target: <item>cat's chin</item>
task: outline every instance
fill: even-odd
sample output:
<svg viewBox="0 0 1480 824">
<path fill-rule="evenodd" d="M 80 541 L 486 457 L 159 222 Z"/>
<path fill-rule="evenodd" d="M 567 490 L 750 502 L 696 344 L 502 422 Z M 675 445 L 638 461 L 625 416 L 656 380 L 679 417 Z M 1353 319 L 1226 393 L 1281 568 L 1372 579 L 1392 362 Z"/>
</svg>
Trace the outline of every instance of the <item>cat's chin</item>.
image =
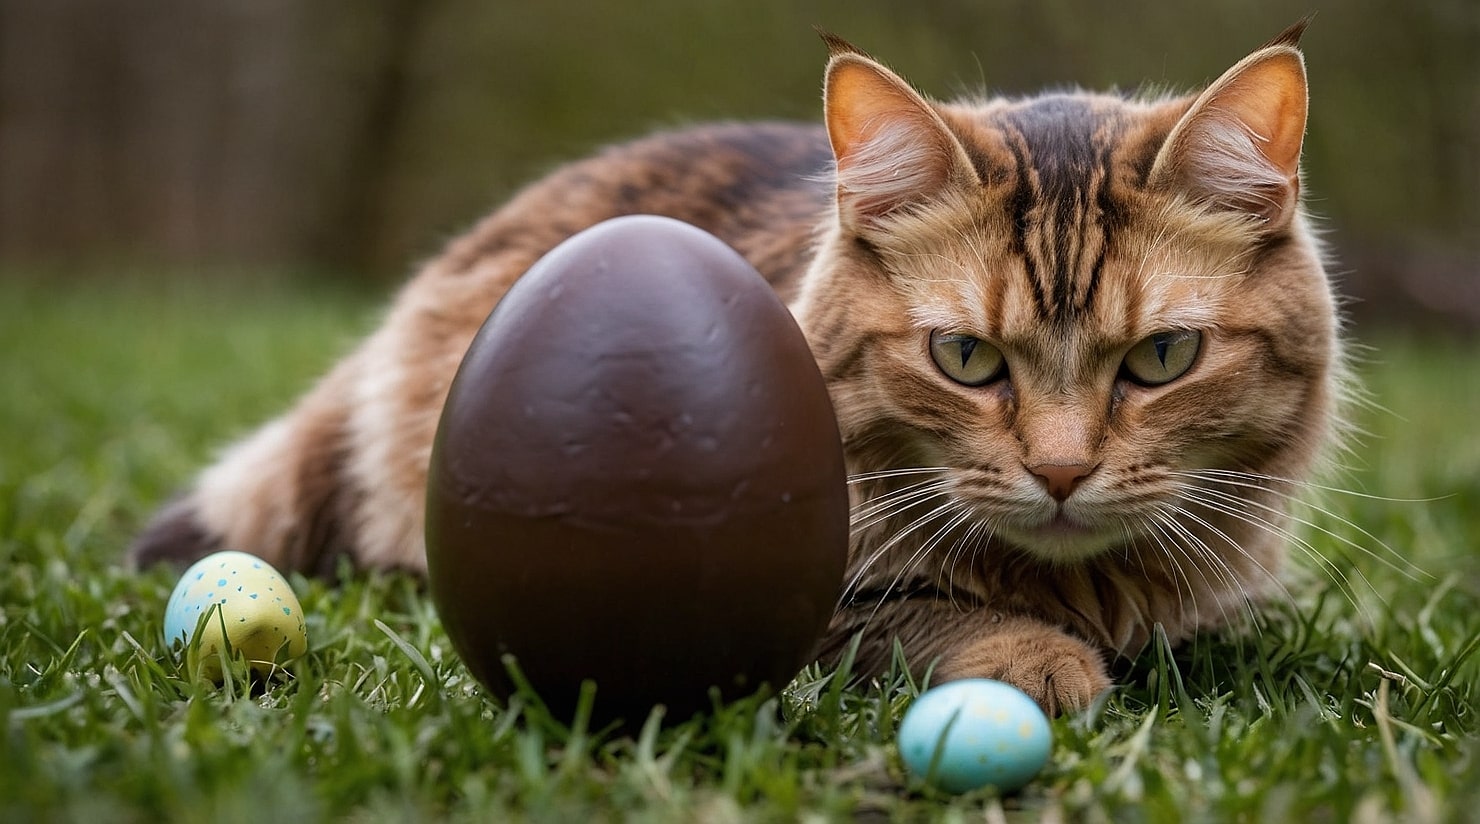
<svg viewBox="0 0 1480 824">
<path fill-rule="evenodd" d="M 1081 523 L 1060 515 L 1038 525 L 1003 525 L 998 532 L 999 537 L 1030 556 L 1049 563 L 1061 564 L 1082 562 L 1100 555 L 1125 540 L 1125 533 L 1119 526 L 1109 529 Z"/>
</svg>

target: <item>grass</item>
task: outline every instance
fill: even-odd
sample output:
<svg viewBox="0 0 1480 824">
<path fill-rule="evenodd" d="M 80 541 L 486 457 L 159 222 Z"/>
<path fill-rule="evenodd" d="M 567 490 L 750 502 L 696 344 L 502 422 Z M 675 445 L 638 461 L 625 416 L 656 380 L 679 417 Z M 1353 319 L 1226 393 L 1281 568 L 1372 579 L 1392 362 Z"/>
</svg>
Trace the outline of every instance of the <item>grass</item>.
<svg viewBox="0 0 1480 824">
<path fill-rule="evenodd" d="M 120 278 L 53 284 L 34 277 L 0 280 L 0 719 L 0 821 L 298 820 L 785 821 L 836 819 L 950 821 L 1464 821 L 1480 810 L 1480 434 L 1480 351 L 1470 344 L 1380 334 L 1365 375 L 1383 410 L 1362 414 L 1368 434 L 1345 486 L 1380 498 L 1333 495 L 1311 520 L 1372 554 L 1316 530 L 1309 538 L 1339 574 L 1297 569 L 1294 602 L 1272 607 L 1260 633 L 1213 635 L 1174 652 L 1155 645 L 1123 673 L 1122 687 L 1085 714 L 1056 721 L 1053 759 L 1039 779 L 1015 797 L 938 795 L 905 777 L 891 743 L 899 718 L 919 686 L 901 672 L 857 689 L 812 668 L 779 696 L 745 699 L 673 728 L 644 727 L 635 738 L 565 727 L 523 694 L 505 706 L 482 695 L 451 651 L 429 599 L 414 580 L 396 576 L 347 577 L 339 586 L 293 577 L 309 619 L 312 650 L 287 680 L 256 689 L 236 678 L 217 688 L 191 682 L 162 640 L 162 612 L 174 580 L 164 571 L 132 576 L 117 562 L 141 520 L 229 437 L 276 412 L 376 321 L 378 298 L 324 287 L 151 283 Z"/>
</svg>

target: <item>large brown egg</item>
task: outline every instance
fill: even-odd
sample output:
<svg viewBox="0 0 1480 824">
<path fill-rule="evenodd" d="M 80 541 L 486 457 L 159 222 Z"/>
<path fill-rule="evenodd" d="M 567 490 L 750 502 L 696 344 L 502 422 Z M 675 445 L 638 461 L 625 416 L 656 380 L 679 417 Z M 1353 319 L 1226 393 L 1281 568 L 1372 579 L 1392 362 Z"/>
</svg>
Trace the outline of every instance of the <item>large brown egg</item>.
<svg viewBox="0 0 1480 824">
<path fill-rule="evenodd" d="M 709 707 L 711 686 L 727 699 L 748 694 L 764 682 L 780 689 L 808 662 L 838 597 L 847 543 L 847 492 L 839 433 L 822 377 L 793 318 L 762 277 L 731 248 L 699 228 L 658 216 L 630 216 L 607 221 L 566 241 L 534 265 L 500 301 L 472 342 L 450 390 L 431 457 L 426 532 L 431 593 L 454 646 L 475 676 L 495 694 L 506 698 L 514 691 L 502 659 L 508 653 L 555 716 L 570 720 L 584 679 L 596 682 L 595 718 L 641 724 L 655 704 L 665 704 L 671 721 Z"/>
</svg>

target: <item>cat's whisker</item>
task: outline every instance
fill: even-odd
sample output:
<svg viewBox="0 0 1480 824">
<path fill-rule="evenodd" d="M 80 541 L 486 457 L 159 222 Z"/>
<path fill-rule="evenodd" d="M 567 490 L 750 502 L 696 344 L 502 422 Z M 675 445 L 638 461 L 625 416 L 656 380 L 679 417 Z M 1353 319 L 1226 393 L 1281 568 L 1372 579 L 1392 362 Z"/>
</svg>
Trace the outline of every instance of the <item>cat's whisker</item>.
<svg viewBox="0 0 1480 824">
<path fill-rule="evenodd" d="M 872 554 L 868 560 L 857 572 L 844 590 L 845 600 L 849 600 L 857 594 L 858 588 L 865 576 L 876 562 L 910 535 L 931 522 L 960 508 L 961 504 L 955 501 L 947 501 L 914 521 L 894 535 Z M 888 595 L 898 584 L 901 578 L 917 561 L 928 548 L 923 546 L 914 551 L 902 566 L 891 582 L 881 590 L 880 605 L 887 599 Z M 868 620 L 877 612 L 877 605 Z"/>
<path fill-rule="evenodd" d="M 972 544 L 970 557 L 966 561 L 968 571 L 977 568 L 979 560 L 990 545 L 996 535 L 997 525 L 992 521 L 983 518 L 976 523 L 980 528 L 981 537 Z"/>
<path fill-rule="evenodd" d="M 1198 574 L 1208 592 L 1216 592 L 1221 589 L 1228 589 L 1239 593 L 1241 602 L 1246 603 L 1241 586 L 1224 563 L 1206 545 L 1203 541 L 1167 513 L 1160 513 L 1156 519 L 1161 525 L 1161 531 L 1187 562 Z M 1198 624 L 1203 623 L 1201 616 L 1203 605 L 1200 601 L 1198 589 L 1191 589 L 1190 598 Z M 1214 604 L 1218 610 L 1220 622 L 1228 623 L 1230 619 L 1224 600 L 1215 597 Z M 1208 576 L 1216 579 L 1217 585 Z"/>
<path fill-rule="evenodd" d="M 1308 505 L 1308 501 L 1297 493 L 1287 493 L 1270 486 L 1262 486 L 1260 482 L 1289 486 L 1386 503 L 1423 504 L 1439 502 L 1455 496 L 1449 495 L 1421 498 L 1403 498 L 1378 495 L 1311 482 L 1252 472 L 1209 468 L 1193 470 L 1177 470 L 1170 474 L 1214 481 L 1231 485 L 1265 490 Z M 1335 516 L 1323 510 L 1323 514 Z"/>
<path fill-rule="evenodd" d="M 973 510 L 963 503 L 951 500 L 945 508 L 948 512 L 954 510 L 954 514 L 927 539 L 910 557 L 884 589 L 878 602 L 865 621 L 865 626 L 872 621 L 887 600 L 888 594 L 896 589 L 904 579 L 912 573 L 918 564 L 928 556 L 944 537 L 973 515 Z"/>
<path fill-rule="evenodd" d="M 851 507 L 851 512 L 858 513 L 880 503 L 895 499 L 919 489 L 934 486 L 944 486 L 947 482 L 941 478 L 927 478 L 927 479 L 897 486 L 886 487 L 882 493 L 872 493 L 871 488 L 865 488 L 865 492 L 860 492 L 861 499 Z"/>
<path fill-rule="evenodd" d="M 1392 557 L 1390 558 L 1327 527 L 1282 508 L 1269 505 L 1256 500 L 1209 487 L 1195 485 L 1186 488 L 1196 489 L 1203 493 L 1216 496 L 1222 500 L 1237 503 L 1247 507 L 1254 507 L 1313 529 L 1334 539 L 1341 544 L 1355 550 L 1384 565 L 1415 583 L 1424 583 L 1426 579 L 1432 580 L 1433 576 L 1425 571 L 1411 564 L 1405 566 L 1392 560 L 1401 557 L 1395 550 L 1363 528 L 1323 508 L 1297 498 L 1290 499 L 1349 527 L 1375 542 Z M 1264 490 L 1268 488 L 1252 484 L 1242 484 L 1224 481 L 1229 485 Z M 1418 570 L 1423 576 L 1414 574 L 1409 568 Z"/>
<path fill-rule="evenodd" d="M 1206 486 L 1195 486 L 1200 490 L 1223 499 L 1258 508 L 1311 528 L 1335 539 L 1341 544 L 1365 554 L 1416 582 L 1421 580 L 1396 562 L 1381 556 L 1378 552 L 1351 539 L 1331 529 L 1303 518 L 1284 508 L 1272 506 L 1247 497 Z M 1253 483 L 1242 483 L 1229 480 L 1212 481 L 1218 485 L 1263 491 L 1288 501 L 1296 506 L 1309 509 L 1332 520 L 1373 541 L 1392 558 L 1403 560 L 1397 551 L 1359 525 L 1301 496 L 1283 492 Z M 1431 579 L 1432 575 L 1410 563 L 1412 569 Z"/>
<path fill-rule="evenodd" d="M 1406 561 L 1401 554 L 1361 526 L 1310 500 L 1305 496 L 1280 490 L 1265 484 L 1276 484 L 1349 495 L 1374 500 L 1419 503 L 1430 501 L 1385 498 L 1316 484 L 1254 473 L 1225 470 L 1190 470 L 1176 472 L 1171 474 L 1224 486 L 1262 491 L 1307 508 L 1348 528 L 1375 543 L 1393 559 Z M 1290 514 L 1290 519 L 1317 530 L 1393 569 L 1416 583 L 1435 578 L 1432 574 L 1410 563 L 1405 567 L 1397 562 L 1383 557 L 1375 551 L 1327 528 Z M 1248 499 L 1204 486 L 1198 487 L 1242 502 Z M 1254 501 L 1246 501 L 1269 511 L 1284 514 L 1284 510 Z"/>
<path fill-rule="evenodd" d="M 1165 527 L 1157 518 L 1149 517 L 1145 520 L 1148 529 L 1147 533 L 1161 551 L 1162 555 L 1170 562 L 1173 575 L 1173 591 L 1177 600 L 1178 613 L 1187 612 L 1183 596 L 1184 590 L 1193 602 L 1194 612 L 1196 608 L 1196 595 L 1191 580 L 1178 557 L 1169 547 L 1170 536 L 1165 532 Z M 1183 584 L 1176 583 L 1179 577 Z"/>
<path fill-rule="evenodd" d="M 932 473 L 936 474 L 948 471 L 949 467 L 940 466 L 932 467 L 893 468 L 889 469 L 870 471 L 849 475 L 846 482 L 850 485 L 867 481 L 881 480 L 914 475 Z"/>
<path fill-rule="evenodd" d="M 1182 498 L 1188 502 L 1228 516 L 1255 528 L 1272 534 L 1283 542 L 1298 547 L 1329 574 L 1339 575 L 1340 571 L 1331 560 L 1320 554 L 1313 545 L 1293 532 L 1274 522 L 1241 508 L 1247 501 L 1236 496 L 1224 494 L 1220 497 L 1207 498 L 1202 496 L 1216 492 L 1203 487 L 1189 487 L 1182 490 Z M 1350 584 L 1343 579 L 1342 584 Z"/>
<path fill-rule="evenodd" d="M 1248 605 L 1250 600 L 1247 590 L 1239 576 L 1220 553 L 1214 551 L 1201 536 L 1176 517 L 1177 513 L 1186 511 L 1173 507 L 1168 507 L 1160 512 L 1160 517 L 1175 538 L 1181 538 L 1179 544 L 1186 550 L 1191 560 L 1200 570 L 1205 569 L 1217 579 L 1218 586 L 1209 588 L 1214 591 L 1225 591 L 1237 594 L 1241 603 Z M 1248 555 L 1229 539 L 1229 543 L 1239 554 Z M 1224 610 L 1220 601 L 1220 613 Z M 1204 574 L 1204 582 L 1209 583 Z"/>
<path fill-rule="evenodd" d="M 1295 604 L 1295 598 L 1277 574 L 1270 570 L 1221 528 L 1184 507 L 1169 503 L 1164 505 L 1177 522 L 1178 527 L 1186 532 L 1211 557 L 1227 568 L 1227 564 L 1184 524 L 1180 520 L 1185 519 L 1199 526 L 1223 542 L 1227 547 L 1252 563 L 1265 578 L 1278 589 L 1288 603 Z"/>
<path fill-rule="evenodd" d="M 959 535 L 952 541 L 951 545 L 941 556 L 940 568 L 937 572 L 937 579 L 945 578 L 947 595 L 953 607 L 957 606 L 954 594 L 954 573 L 955 561 L 964 550 L 965 546 L 964 542 L 980 522 L 978 521 L 968 525 L 966 531 Z"/>
<path fill-rule="evenodd" d="M 1204 560 L 1221 585 L 1220 589 L 1236 594 L 1246 616 L 1257 626 L 1257 614 L 1253 607 L 1253 599 L 1237 573 L 1219 553 L 1212 550 L 1203 538 L 1196 533 L 1177 516 L 1186 517 L 1202 525 L 1224 541 L 1235 551 L 1252 563 L 1283 590 L 1283 586 L 1274 575 L 1221 530 L 1183 508 L 1172 505 L 1159 509 L 1157 514 L 1175 534 L 1181 537 L 1192 554 Z M 1224 619 L 1228 618 L 1223 602 L 1219 601 L 1220 614 Z"/>
<path fill-rule="evenodd" d="M 1311 496 L 1283 490 L 1280 486 L 1388 503 L 1432 503 L 1450 496 L 1421 499 L 1410 499 L 1382 496 L 1265 474 L 1234 470 L 1202 469 L 1175 471 L 1172 475 L 1229 487 L 1265 492 L 1301 507 L 1305 507 L 1349 529 L 1378 546 L 1396 561 L 1385 560 L 1374 550 L 1318 525 L 1292 516 L 1298 522 L 1312 527 L 1372 557 L 1416 582 L 1423 581 L 1403 568 L 1397 562 L 1407 563 L 1407 567 L 1428 580 L 1434 580 L 1434 575 L 1410 563 L 1399 553 L 1385 542 L 1358 524 L 1317 503 Z M 1261 505 L 1271 511 L 1282 511 L 1277 508 Z"/>
<path fill-rule="evenodd" d="M 900 515 L 916 506 L 934 499 L 947 489 L 946 481 L 931 480 L 890 492 L 860 504 L 850 518 L 850 528 L 855 532 L 866 530 L 881 522 Z"/>
<path fill-rule="evenodd" d="M 1123 513 L 1113 518 L 1125 537 L 1121 545 L 1121 561 L 1128 570 L 1133 562 L 1140 568 L 1142 581 L 1148 578 L 1146 559 L 1147 552 L 1137 539 L 1147 538 L 1148 528 L 1145 517 L 1139 514 Z M 1141 626 L 1149 626 L 1155 621 L 1148 616 L 1148 605 L 1144 605 L 1135 599 L 1126 599 L 1122 605 L 1135 613 L 1134 622 Z"/>
<path fill-rule="evenodd" d="M 1181 543 L 1193 564 L 1201 569 L 1206 568 L 1218 582 L 1219 586 L 1210 587 L 1221 623 L 1233 624 L 1235 616 L 1247 618 L 1254 627 L 1259 628 L 1257 613 L 1254 607 L 1254 600 L 1237 573 L 1221 555 L 1210 548 L 1204 539 L 1175 517 L 1175 510 L 1163 513 L 1167 527 L 1175 537 L 1181 537 Z M 1234 595 L 1235 615 L 1229 613 L 1230 603 L 1229 599 L 1218 597 L 1220 592 Z M 1249 556 L 1239 547 L 1233 545 L 1235 550 L 1245 557 Z"/>
<path fill-rule="evenodd" d="M 1355 596 L 1356 591 L 1351 580 L 1336 563 L 1319 552 L 1309 541 L 1278 525 L 1240 509 L 1238 505 L 1246 502 L 1234 496 L 1226 496 L 1229 500 L 1207 499 L 1188 494 L 1188 490 L 1184 490 L 1183 498 L 1189 502 L 1229 516 L 1276 536 L 1287 544 L 1298 549 L 1323 573 L 1335 584 L 1349 603 L 1360 612 L 1364 608 Z M 1370 592 L 1374 593 L 1382 603 L 1386 603 L 1379 592 L 1358 568 L 1352 570 Z M 1199 487 L 1189 488 L 1204 493 L 1212 491 Z"/>
<path fill-rule="evenodd" d="M 1164 526 L 1167 533 L 1184 552 L 1184 556 L 1193 563 L 1203 581 L 1211 589 L 1221 588 L 1242 591 L 1243 587 L 1236 574 L 1222 557 L 1211 549 L 1204 540 L 1183 523 L 1176 519 L 1170 511 L 1158 512 L 1158 519 Z M 1216 580 L 1217 587 L 1207 576 L 1211 574 Z"/>
<path fill-rule="evenodd" d="M 1236 593 L 1245 615 L 1255 629 L 1259 630 L 1258 611 L 1254 607 L 1255 599 L 1243 580 L 1221 553 L 1208 546 L 1208 541 L 1191 529 L 1187 522 L 1203 528 L 1210 536 L 1222 541 L 1228 552 L 1235 552 L 1250 564 L 1282 594 L 1283 598 L 1294 604 L 1294 597 L 1279 577 L 1270 570 L 1221 528 L 1184 507 L 1169 503 L 1163 504 L 1162 515 L 1170 527 L 1183 537 L 1193 551 L 1211 565 L 1226 592 Z M 1220 603 L 1220 612 L 1225 610 Z"/>
<path fill-rule="evenodd" d="M 932 477 L 924 480 L 896 487 L 887 488 L 883 493 L 864 498 L 853 505 L 850 510 L 850 529 L 855 532 L 870 528 L 880 521 L 902 513 L 923 500 L 927 500 L 945 489 L 948 483 L 940 477 Z M 849 481 L 876 483 L 895 478 L 911 477 L 922 474 L 939 474 L 930 467 L 886 470 L 864 473 L 855 476 Z"/>
<path fill-rule="evenodd" d="M 946 588 L 952 606 L 960 611 L 960 606 L 956 600 L 955 569 L 969 548 L 972 552 L 973 558 L 981 546 L 980 537 L 989 530 L 989 524 L 987 520 L 979 518 L 969 525 L 966 530 L 954 542 L 942 561 L 941 573 L 946 579 Z M 986 540 L 990 540 L 989 534 Z"/>
<path fill-rule="evenodd" d="M 856 592 L 859 585 L 865 576 L 878 561 L 913 532 L 934 519 L 963 505 L 953 500 L 948 500 L 919 517 L 882 543 L 856 571 L 843 590 L 842 600 L 846 602 Z"/>
</svg>

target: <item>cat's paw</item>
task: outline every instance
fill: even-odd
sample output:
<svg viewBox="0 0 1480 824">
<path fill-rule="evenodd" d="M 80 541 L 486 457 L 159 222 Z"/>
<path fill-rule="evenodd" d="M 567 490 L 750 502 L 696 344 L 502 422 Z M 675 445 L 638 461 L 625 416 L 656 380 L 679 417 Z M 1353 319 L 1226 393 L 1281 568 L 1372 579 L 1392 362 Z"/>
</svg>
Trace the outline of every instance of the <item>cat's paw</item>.
<svg viewBox="0 0 1480 824">
<path fill-rule="evenodd" d="M 995 622 L 988 632 L 942 658 L 935 671 L 939 682 L 969 678 L 987 678 L 1013 684 L 1031 697 L 1051 716 L 1086 709 L 1094 698 L 1111 685 L 1101 653 L 1089 644 L 1054 627 L 1031 619 L 1006 619 Z"/>
</svg>

